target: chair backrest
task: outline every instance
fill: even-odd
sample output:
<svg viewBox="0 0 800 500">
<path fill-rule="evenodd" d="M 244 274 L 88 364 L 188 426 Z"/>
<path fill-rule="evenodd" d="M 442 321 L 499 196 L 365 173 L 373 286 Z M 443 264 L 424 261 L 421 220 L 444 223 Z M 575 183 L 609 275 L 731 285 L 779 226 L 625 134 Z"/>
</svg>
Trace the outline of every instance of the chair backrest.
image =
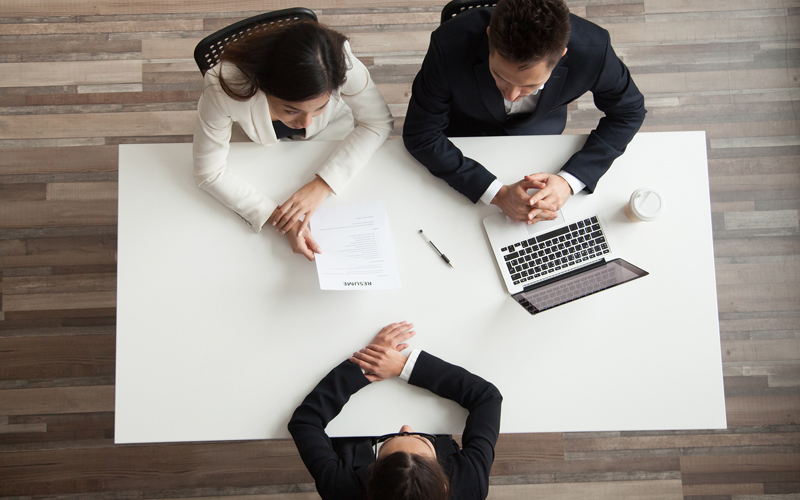
<svg viewBox="0 0 800 500">
<path fill-rule="evenodd" d="M 278 25 L 282 25 L 304 20 L 318 20 L 316 15 L 312 10 L 297 7 L 275 11 L 262 14 L 237 22 L 210 35 L 199 42 L 194 51 L 194 58 L 200 70 L 203 75 L 219 63 L 220 56 L 227 44 L 238 40 L 256 31 Z"/>
<path fill-rule="evenodd" d="M 464 12 L 475 8 L 486 7 L 493 7 L 497 4 L 497 0 L 453 0 L 446 4 L 442 11 L 440 24 L 450 19 L 451 19 Z"/>
</svg>

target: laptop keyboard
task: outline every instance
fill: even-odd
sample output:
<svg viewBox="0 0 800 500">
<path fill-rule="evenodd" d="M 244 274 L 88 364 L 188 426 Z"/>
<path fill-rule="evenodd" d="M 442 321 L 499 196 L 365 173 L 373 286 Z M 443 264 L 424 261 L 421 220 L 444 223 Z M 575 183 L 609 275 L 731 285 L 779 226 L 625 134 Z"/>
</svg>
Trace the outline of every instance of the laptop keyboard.
<svg viewBox="0 0 800 500">
<path fill-rule="evenodd" d="M 537 290 L 523 294 L 515 298 L 532 314 L 543 311 L 548 309 L 606 289 L 618 283 L 615 270 L 608 266 L 604 266 L 601 271 L 589 273 L 564 280 L 564 282 L 559 281 L 552 285 L 545 286 L 541 291 Z"/>
<path fill-rule="evenodd" d="M 500 249 L 514 285 L 531 281 L 538 281 L 544 277 L 560 274 L 582 265 L 587 262 L 611 251 L 597 217 L 593 216 L 569 225 L 516 243 Z"/>
</svg>

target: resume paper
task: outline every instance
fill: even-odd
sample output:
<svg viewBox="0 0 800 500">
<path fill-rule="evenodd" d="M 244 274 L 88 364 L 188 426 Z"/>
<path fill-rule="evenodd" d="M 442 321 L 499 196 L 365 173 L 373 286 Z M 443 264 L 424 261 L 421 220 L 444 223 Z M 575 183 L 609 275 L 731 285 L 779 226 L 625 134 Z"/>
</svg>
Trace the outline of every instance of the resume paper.
<svg viewBox="0 0 800 500">
<path fill-rule="evenodd" d="M 401 287 L 392 248 L 386 208 L 383 201 L 319 209 L 314 215 L 309 225 L 314 238 L 324 253 L 316 254 L 315 258 L 321 290 L 397 289 Z"/>
</svg>

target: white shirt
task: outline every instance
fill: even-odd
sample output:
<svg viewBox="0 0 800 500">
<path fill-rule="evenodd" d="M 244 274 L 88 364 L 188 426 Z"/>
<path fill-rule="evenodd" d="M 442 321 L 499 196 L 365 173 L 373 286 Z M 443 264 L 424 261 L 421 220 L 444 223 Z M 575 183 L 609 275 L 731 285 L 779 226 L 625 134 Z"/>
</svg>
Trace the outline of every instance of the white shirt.
<svg viewBox="0 0 800 500">
<path fill-rule="evenodd" d="M 504 98 L 504 105 L 507 117 L 508 116 L 521 113 L 530 113 L 534 111 L 538 103 L 540 92 L 544 87 L 544 83 L 543 85 L 527 96 L 517 101 L 509 101 Z"/>
<path fill-rule="evenodd" d="M 535 91 L 522 99 L 513 102 L 504 99 L 504 105 L 507 116 L 523 113 L 532 113 L 536 108 L 540 95 L 540 91 L 544 88 L 544 84 Z M 486 204 L 490 204 L 503 185 L 499 180 L 495 179 L 480 198 Z M 562 171 L 557 174 L 566 180 L 572 189 L 573 194 L 578 192 L 585 188 L 585 184 L 575 177 L 567 172 Z"/>
<path fill-rule="evenodd" d="M 414 366 L 419 355 L 421 351 L 420 349 L 414 349 L 409 356 L 401 373 L 400 378 L 408 382 L 413 371 Z"/>
</svg>

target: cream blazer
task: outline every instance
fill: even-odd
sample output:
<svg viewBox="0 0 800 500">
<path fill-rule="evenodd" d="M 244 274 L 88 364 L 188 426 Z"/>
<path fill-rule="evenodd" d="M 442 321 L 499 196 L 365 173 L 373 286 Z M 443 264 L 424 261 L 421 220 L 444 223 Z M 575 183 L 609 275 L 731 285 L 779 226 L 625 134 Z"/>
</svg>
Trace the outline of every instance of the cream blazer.
<svg viewBox="0 0 800 500">
<path fill-rule="evenodd" d="M 206 72 L 204 90 L 198 104 L 198 112 L 194 128 L 193 151 L 194 174 L 197 184 L 243 218 L 257 234 L 278 204 L 257 190 L 246 181 L 226 168 L 233 121 L 237 122 L 252 141 L 267 146 L 277 143 L 266 96 L 260 91 L 248 101 L 236 101 L 225 94 L 219 83 L 219 70 L 229 79 L 236 79 L 238 70 L 235 65 L 223 62 Z M 345 84 L 333 94 L 324 112 L 315 118 L 306 130 L 305 139 L 341 140 L 340 144 L 316 172 L 331 188 L 335 194 L 340 194 L 386 139 L 393 129 L 393 119 L 388 107 L 366 68 L 352 53 L 348 41 L 344 47 L 349 65 Z M 359 122 L 354 128 L 354 118 Z"/>
</svg>

